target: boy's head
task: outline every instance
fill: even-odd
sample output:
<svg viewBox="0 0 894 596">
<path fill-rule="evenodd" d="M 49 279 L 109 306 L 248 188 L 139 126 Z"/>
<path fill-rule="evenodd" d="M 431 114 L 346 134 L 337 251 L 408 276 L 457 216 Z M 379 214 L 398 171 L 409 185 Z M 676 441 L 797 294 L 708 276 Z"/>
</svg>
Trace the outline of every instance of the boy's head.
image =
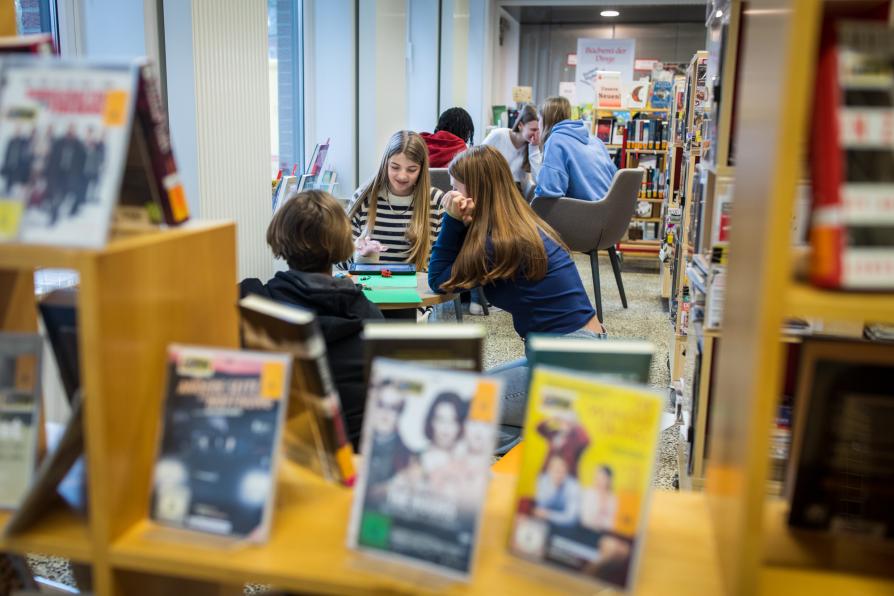
<svg viewBox="0 0 894 596">
<path fill-rule="evenodd" d="M 445 110 L 440 116 L 434 132 L 446 131 L 462 139 L 467 145 L 471 144 L 474 137 L 474 123 L 469 113 L 462 108 L 455 107 Z"/>
<path fill-rule="evenodd" d="M 353 254 L 353 246 L 350 222 L 345 211 L 333 196 L 325 192 L 313 190 L 301 192 L 287 199 L 271 220 L 267 232 L 267 241 L 275 257 L 283 258 L 291 269 L 306 272 L 329 272 L 333 264 L 347 260 Z"/>
</svg>

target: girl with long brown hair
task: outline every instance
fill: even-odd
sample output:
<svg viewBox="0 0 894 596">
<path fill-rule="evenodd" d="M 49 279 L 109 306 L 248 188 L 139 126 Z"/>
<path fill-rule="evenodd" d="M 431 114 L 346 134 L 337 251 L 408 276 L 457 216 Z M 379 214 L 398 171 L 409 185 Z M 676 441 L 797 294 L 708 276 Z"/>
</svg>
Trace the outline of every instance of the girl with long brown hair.
<svg viewBox="0 0 894 596">
<path fill-rule="evenodd" d="M 430 184 L 428 153 L 425 143 L 417 133 L 410 131 L 399 131 L 389 139 L 378 171 L 374 178 L 355 192 L 349 212 L 356 249 L 355 259 L 368 260 L 377 256 L 379 261 L 393 263 L 413 263 L 420 272 L 427 267 L 432 243 L 438 234 L 443 210 L 440 200 L 443 193 Z"/>
<path fill-rule="evenodd" d="M 489 133 L 482 143 L 496 148 L 508 162 L 512 176 L 515 181 L 524 185 L 528 180 L 529 174 L 535 181 L 541 165 L 539 116 L 536 107 L 530 104 L 526 104 L 522 107 L 516 120 L 511 128 L 496 128 Z"/>
<path fill-rule="evenodd" d="M 541 149 L 543 156 L 534 196 L 555 197 L 567 197 L 595 201 L 602 200 L 610 186 L 617 169 L 601 140 L 592 136 L 584 122 L 571 119 L 571 105 L 566 97 L 549 97 L 541 107 Z"/>
<path fill-rule="evenodd" d="M 592 338 L 604 337 L 605 330 L 597 318 L 570 253 L 555 231 L 534 212 L 521 195 L 514 183 L 506 160 L 494 147 L 483 145 L 471 148 L 454 158 L 448 169 L 454 190 L 445 194 L 443 201 L 446 211 L 439 236 L 433 248 L 429 268 L 429 283 L 432 290 L 442 292 L 481 286 L 490 302 L 511 314 L 516 332 L 524 339 L 530 333 L 543 333 Z M 503 401 L 503 436 L 500 444 L 505 448 L 518 438 L 523 421 L 527 392 L 527 361 L 522 359 L 492 370 L 506 379 Z"/>
</svg>

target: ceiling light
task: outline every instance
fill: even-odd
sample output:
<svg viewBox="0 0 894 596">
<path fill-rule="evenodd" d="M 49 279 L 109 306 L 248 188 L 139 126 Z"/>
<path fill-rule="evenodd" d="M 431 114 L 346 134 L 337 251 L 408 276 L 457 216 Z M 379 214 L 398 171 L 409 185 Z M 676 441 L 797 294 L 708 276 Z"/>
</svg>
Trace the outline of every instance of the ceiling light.
<svg viewBox="0 0 894 596">
<path fill-rule="evenodd" d="M 715 15 L 716 18 L 720 18 L 723 16 L 723 12 L 722 10 L 718 10 Z"/>
<path fill-rule="evenodd" d="M 618 11 L 614 10 L 604 10 L 599 14 L 603 17 L 617 17 L 621 14 Z"/>
</svg>

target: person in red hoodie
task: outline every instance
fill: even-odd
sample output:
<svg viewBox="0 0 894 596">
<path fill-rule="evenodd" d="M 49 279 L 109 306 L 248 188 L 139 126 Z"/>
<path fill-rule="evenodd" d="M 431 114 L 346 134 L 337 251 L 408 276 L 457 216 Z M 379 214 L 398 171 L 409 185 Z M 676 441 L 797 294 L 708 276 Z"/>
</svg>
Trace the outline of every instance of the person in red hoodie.
<svg viewBox="0 0 894 596">
<path fill-rule="evenodd" d="M 455 155 L 465 150 L 472 142 L 474 135 L 474 125 L 471 117 L 467 111 L 462 108 L 454 107 L 444 111 L 440 116 L 434 133 L 419 133 L 428 147 L 430 167 L 437 168 L 444 168 L 449 164 Z"/>
</svg>

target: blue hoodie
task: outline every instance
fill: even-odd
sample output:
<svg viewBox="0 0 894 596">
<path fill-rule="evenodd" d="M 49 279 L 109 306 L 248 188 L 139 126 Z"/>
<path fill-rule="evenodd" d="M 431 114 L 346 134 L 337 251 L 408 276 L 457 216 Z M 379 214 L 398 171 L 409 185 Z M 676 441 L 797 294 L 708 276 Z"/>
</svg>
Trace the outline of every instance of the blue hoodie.
<svg viewBox="0 0 894 596">
<path fill-rule="evenodd" d="M 617 169 L 602 141 L 597 138 L 591 137 L 584 123 L 579 120 L 564 120 L 554 125 L 545 145 L 541 170 L 537 177 L 537 186 L 534 196 L 557 197 L 567 197 L 585 200 L 598 201 L 604 197 L 610 186 Z"/>
</svg>

